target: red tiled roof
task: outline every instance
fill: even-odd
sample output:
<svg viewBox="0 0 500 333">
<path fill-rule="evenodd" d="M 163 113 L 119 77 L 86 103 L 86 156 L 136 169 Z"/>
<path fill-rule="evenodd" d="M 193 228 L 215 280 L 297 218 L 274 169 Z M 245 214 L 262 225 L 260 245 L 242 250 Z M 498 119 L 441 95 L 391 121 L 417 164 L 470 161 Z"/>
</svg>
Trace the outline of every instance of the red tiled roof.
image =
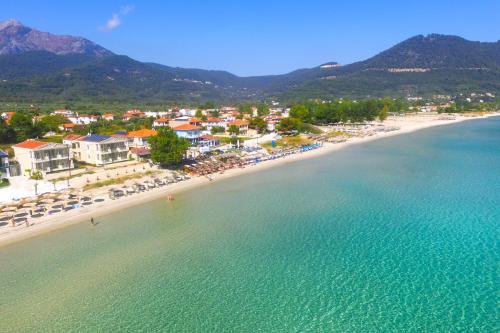
<svg viewBox="0 0 500 333">
<path fill-rule="evenodd" d="M 228 124 L 228 125 L 232 125 L 241 126 L 248 125 L 248 121 L 244 120 L 241 120 L 237 119 L 233 121 Z"/>
<path fill-rule="evenodd" d="M 128 137 L 148 137 L 156 135 L 158 133 L 154 130 L 146 129 L 140 129 L 142 130 L 132 131 L 127 134 Z"/>
<path fill-rule="evenodd" d="M 222 122 L 223 120 L 219 118 L 211 118 L 213 117 L 209 118 L 206 120 L 209 122 Z"/>
<path fill-rule="evenodd" d="M 149 155 L 151 154 L 150 149 L 143 147 L 131 147 L 130 150 L 131 153 L 141 156 Z"/>
<path fill-rule="evenodd" d="M 220 141 L 220 139 L 216 137 L 209 135 L 203 135 L 199 137 L 200 140 L 215 141 Z"/>
<path fill-rule="evenodd" d="M 32 149 L 40 147 L 45 145 L 49 143 L 41 141 L 33 140 L 26 140 L 26 141 L 19 143 L 13 146 L 14 147 L 21 148 Z"/>
<path fill-rule="evenodd" d="M 67 128 L 71 128 L 79 126 L 82 126 L 78 124 L 68 123 L 66 123 L 62 125 L 64 126 L 62 127 Z"/>
<path fill-rule="evenodd" d="M 197 130 L 202 129 L 198 126 L 196 126 L 189 124 L 185 124 L 178 126 L 173 129 L 176 130 L 182 130 Z"/>
<path fill-rule="evenodd" d="M 164 122 L 168 122 L 167 123 L 171 120 L 168 118 L 159 118 L 154 121 L 158 123 Z"/>
<path fill-rule="evenodd" d="M 74 134 L 70 134 L 66 136 L 62 139 L 65 140 L 72 141 L 76 141 L 80 139 L 81 138 L 83 137 L 80 135 Z"/>
</svg>

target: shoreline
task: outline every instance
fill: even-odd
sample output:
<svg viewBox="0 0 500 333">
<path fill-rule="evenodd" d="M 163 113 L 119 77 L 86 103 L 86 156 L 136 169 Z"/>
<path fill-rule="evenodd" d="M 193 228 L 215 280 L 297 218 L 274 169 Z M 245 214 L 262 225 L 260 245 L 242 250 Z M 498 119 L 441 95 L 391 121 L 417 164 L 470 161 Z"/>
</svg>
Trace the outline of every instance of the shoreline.
<svg viewBox="0 0 500 333">
<path fill-rule="evenodd" d="M 159 188 L 114 200 L 107 200 L 101 203 L 95 203 L 89 206 L 54 215 L 41 218 L 29 227 L 15 227 L 0 234 L 0 247 L 45 234 L 84 221 L 89 221 L 91 217 L 102 217 L 122 209 L 128 208 L 161 198 L 169 194 L 174 194 L 190 190 L 199 186 L 205 186 L 215 182 L 245 174 L 249 174 L 295 161 L 322 156 L 347 147 L 390 137 L 414 132 L 428 128 L 449 125 L 475 119 L 482 119 L 496 116 L 500 116 L 499 112 L 471 117 L 459 115 L 454 120 L 425 119 L 425 116 L 415 116 L 419 121 L 412 121 L 411 116 L 405 119 L 389 119 L 384 123 L 402 127 L 397 130 L 389 132 L 382 132 L 371 136 L 350 138 L 347 142 L 337 143 L 331 143 L 325 142 L 321 148 L 259 163 L 255 165 L 248 165 L 244 168 L 227 169 L 224 174 L 212 174 L 213 181 L 201 176 L 191 178 L 185 181 Z"/>
</svg>

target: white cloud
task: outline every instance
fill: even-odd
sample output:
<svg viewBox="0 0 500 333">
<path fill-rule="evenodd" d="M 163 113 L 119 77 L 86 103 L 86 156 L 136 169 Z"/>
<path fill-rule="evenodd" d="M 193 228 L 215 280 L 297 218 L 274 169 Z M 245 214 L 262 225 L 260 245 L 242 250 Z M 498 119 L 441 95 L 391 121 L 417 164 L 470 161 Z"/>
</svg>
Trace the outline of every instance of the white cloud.
<svg viewBox="0 0 500 333">
<path fill-rule="evenodd" d="M 100 27 L 99 30 L 105 32 L 110 31 L 116 28 L 121 25 L 122 21 L 122 18 L 127 15 L 134 10 L 135 6 L 133 5 L 127 5 L 125 6 L 120 8 L 119 12 L 117 13 L 113 13 L 110 19 L 106 22 L 105 26 Z"/>
</svg>

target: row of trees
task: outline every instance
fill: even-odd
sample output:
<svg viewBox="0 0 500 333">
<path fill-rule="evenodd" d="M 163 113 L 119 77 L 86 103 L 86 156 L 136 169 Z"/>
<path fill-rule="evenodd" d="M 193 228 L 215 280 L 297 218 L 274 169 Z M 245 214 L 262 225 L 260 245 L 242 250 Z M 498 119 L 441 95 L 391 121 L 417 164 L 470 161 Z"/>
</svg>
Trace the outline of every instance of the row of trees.
<svg viewBox="0 0 500 333">
<path fill-rule="evenodd" d="M 321 125 L 335 123 L 356 123 L 377 120 L 384 121 L 392 111 L 394 113 L 406 112 L 408 109 L 408 105 L 400 99 L 395 100 L 388 98 L 383 99 L 371 99 L 360 101 L 339 100 L 327 103 L 321 102 L 314 102 L 303 104 L 297 104 L 293 106 L 290 111 L 289 118 L 282 119 L 278 125 L 278 130 L 285 132 L 293 131 L 304 132 L 314 132 L 314 127 L 310 124 Z"/>
</svg>

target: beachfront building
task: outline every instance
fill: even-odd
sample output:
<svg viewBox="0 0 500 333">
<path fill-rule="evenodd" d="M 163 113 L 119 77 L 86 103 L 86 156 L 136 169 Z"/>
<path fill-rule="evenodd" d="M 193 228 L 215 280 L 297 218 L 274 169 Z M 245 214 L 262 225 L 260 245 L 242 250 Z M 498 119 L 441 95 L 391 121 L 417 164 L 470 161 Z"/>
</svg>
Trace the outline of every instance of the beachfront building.
<svg viewBox="0 0 500 333">
<path fill-rule="evenodd" d="M 227 128 L 229 129 L 229 127 L 234 125 L 235 126 L 239 129 L 239 135 L 247 135 L 248 133 L 248 127 L 249 123 L 247 120 L 243 120 L 237 119 L 227 124 Z"/>
<path fill-rule="evenodd" d="M 70 154 L 70 145 L 65 144 L 46 142 L 35 140 L 27 140 L 13 146 L 13 148 L 16 159 L 20 165 L 22 171 L 30 170 L 31 172 L 35 171 L 39 171 L 43 173 L 50 173 L 69 169 L 73 167 L 72 160 Z"/>
<path fill-rule="evenodd" d="M 104 135 L 93 135 L 81 136 L 68 136 L 63 139 L 63 142 L 71 143 L 71 151 L 73 158 L 79 161 L 97 166 L 101 166 L 107 164 L 126 161 L 128 160 L 128 151 L 129 153 L 128 139 L 121 137 L 115 137 Z"/>
<path fill-rule="evenodd" d="M 138 161 L 144 161 L 148 160 L 151 156 L 151 152 L 149 148 L 143 147 L 131 147 L 129 151 L 129 158 L 131 158 Z"/>
<path fill-rule="evenodd" d="M 192 145 L 193 144 L 196 144 L 201 134 L 201 127 L 189 124 L 183 124 L 172 129 L 176 132 L 177 136 L 184 138 L 190 141 Z"/>
<path fill-rule="evenodd" d="M 9 161 L 9 157 L 7 153 L 5 151 L 1 150 L 0 151 L 0 176 L 1 178 L 5 178 L 10 177 Z"/>
<path fill-rule="evenodd" d="M 163 127 L 169 126 L 170 119 L 168 118 L 159 118 L 154 120 L 153 125 L 154 128 Z"/>
<path fill-rule="evenodd" d="M 201 147 L 209 147 L 207 148 L 215 147 L 219 145 L 220 145 L 220 139 L 216 137 L 209 135 L 202 135 L 199 137 L 198 144 Z"/>
<path fill-rule="evenodd" d="M 148 147 L 148 141 L 151 136 L 153 136 L 157 135 L 157 131 L 148 129 L 140 129 L 142 130 L 132 131 L 127 134 L 128 141 L 129 143 L 129 147 Z"/>
</svg>

